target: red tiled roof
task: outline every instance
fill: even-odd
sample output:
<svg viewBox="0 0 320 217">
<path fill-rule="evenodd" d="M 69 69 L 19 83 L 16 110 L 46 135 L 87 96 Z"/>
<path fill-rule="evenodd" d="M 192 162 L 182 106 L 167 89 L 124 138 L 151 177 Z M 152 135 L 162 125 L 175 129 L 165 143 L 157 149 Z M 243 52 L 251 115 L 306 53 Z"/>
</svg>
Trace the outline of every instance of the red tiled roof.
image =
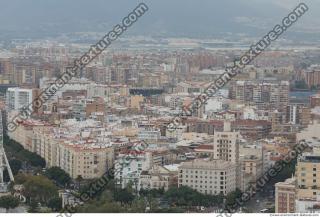
<svg viewBox="0 0 320 217">
<path fill-rule="evenodd" d="M 200 145 L 195 149 L 212 149 L 213 151 L 213 145 Z"/>
</svg>

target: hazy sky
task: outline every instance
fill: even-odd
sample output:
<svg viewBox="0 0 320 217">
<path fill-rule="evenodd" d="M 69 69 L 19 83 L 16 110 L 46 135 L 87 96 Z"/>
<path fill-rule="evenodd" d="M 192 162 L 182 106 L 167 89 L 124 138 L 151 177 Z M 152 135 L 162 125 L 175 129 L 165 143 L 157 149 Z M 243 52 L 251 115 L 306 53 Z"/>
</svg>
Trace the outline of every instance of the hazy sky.
<svg viewBox="0 0 320 217">
<path fill-rule="evenodd" d="M 236 33 L 242 33 L 250 35 L 260 35 L 271 28 L 276 24 L 294 8 L 301 1 L 297 0 L 146 0 L 144 1 L 149 7 L 149 12 L 126 34 L 141 35 L 193 36 L 198 37 L 204 36 L 208 37 L 227 32 Z M 129 0 L 0 0 L 0 35 L 13 35 L 17 37 L 32 34 L 55 34 L 77 32 L 93 31 L 102 32 L 107 31 L 120 21 L 141 1 Z M 320 0 L 306 0 L 305 3 L 309 6 L 309 10 L 304 16 L 290 31 L 295 32 L 320 32 L 320 24 L 319 20 L 320 16 Z"/>
</svg>

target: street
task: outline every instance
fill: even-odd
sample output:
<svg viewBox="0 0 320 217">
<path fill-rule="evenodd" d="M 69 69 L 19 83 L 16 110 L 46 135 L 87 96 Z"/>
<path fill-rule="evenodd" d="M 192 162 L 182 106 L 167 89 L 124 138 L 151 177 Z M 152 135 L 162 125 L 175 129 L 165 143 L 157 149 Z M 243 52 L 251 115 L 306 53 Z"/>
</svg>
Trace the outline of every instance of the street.
<svg viewBox="0 0 320 217">
<path fill-rule="evenodd" d="M 263 191 L 258 192 L 252 197 L 250 201 L 245 204 L 245 207 L 248 211 L 249 212 L 259 213 L 260 211 L 260 210 L 269 208 L 274 207 L 275 200 L 274 197 L 274 186 L 270 185 L 266 185 Z"/>
</svg>

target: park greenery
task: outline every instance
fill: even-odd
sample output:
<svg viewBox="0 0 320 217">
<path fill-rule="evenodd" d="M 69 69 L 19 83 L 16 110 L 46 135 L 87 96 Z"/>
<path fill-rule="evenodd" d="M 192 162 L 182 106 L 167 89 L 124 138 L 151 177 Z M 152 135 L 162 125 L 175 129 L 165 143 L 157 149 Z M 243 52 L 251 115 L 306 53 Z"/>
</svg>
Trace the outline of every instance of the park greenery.
<svg viewBox="0 0 320 217">
<path fill-rule="evenodd" d="M 123 189 L 115 187 L 114 180 L 111 179 L 102 192 L 94 198 L 77 208 L 77 212 L 90 212 L 94 213 L 99 212 L 109 213 L 114 212 L 128 212 L 137 213 L 152 212 L 156 213 L 161 212 L 173 213 L 178 212 L 185 212 L 188 210 L 193 210 L 197 207 L 201 206 L 208 207 L 219 207 L 223 204 L 224 196 L 222 195 L 204 195 L 186 186 L 169 188 L 167 192 L 162 189 L 142 189 L 137 193 L 135 188 L 130 184 L 125 188 Z"/>
<path fill-rule="evenodd" d="M 8 195 L 0 197 L 0 206 L 1 208 L 5 208 L 6 209 L 6 213 L 9 209 L 13 209 L 16 208 L 19 204 L 19 200 L 11 195 Z"/>
<path fill-rule="evenodd" d="M 58 186 L 62 186 L 63 187 L 69 185 L 71 181 L 71 178 L 68 173 L 67 173 L 59 167 L 50 167 L 44 174 L 44 175 L 55 182 Z"/>
<path fill-rule="evenodd" d="M 29 151 L 23 148 L 23 146 L 17 142 L 11 139 L 5 134 L 4 135 L 3 142 L 6 153 L 7 154 L 9 159 L 15 159 L 21 161 L 19 162 L 24 162 L 28 165 L 32 166 L 33 167 L 39 167 L 44 168 L 46 165 L 45 160 L 41 157 L 35 153 Z"/>
<path fill-rule="evenodd" d="M 30 207 L 29 212 L 37 212 L 39 208 L 39 204 L 43 205 L 41 206 L 46 206 L 52 209 L 52 210 L 56 210 L 61 209 L 57 204 L 58 193 L 58 189 L 53 181 L 52 181 L 45 176 L 41 175 L 33 176 L 32 175 L 18 174 L 15 178 L 15 184 L 20 184 L 24 186 L 23 194 L 26 198 L 26 202 L 29 206 Z"/>
</svg>

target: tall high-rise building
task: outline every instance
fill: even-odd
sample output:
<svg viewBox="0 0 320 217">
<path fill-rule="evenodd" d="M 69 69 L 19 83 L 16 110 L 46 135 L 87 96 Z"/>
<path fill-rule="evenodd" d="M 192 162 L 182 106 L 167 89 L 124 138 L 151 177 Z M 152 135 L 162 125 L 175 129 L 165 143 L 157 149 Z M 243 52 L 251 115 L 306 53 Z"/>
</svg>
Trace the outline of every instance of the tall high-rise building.
<svg viewBox="0 0 320 217">
<path fill-rule="evenodd" d="M 287 116 L 286 120 L 288 123 L 295 124 L 299 124 L 303 126 L 307 126 L 310 122 L 311 118 L 311 109 L 307 107 L 300 105 L 291 105 L 287 106 Z"/>
<path fill-rule="evenodd" d="M 27 106 L 29 105 L 31 106 L 28 108 L 32 109 L 32 105 L 29 104 L 31 104 L 33 99 L 33 89 L 15 88 L 8 88 L 6 95 L 6 104 L 8 111 L 13 110 L 19 110 L 25 106 Z"/>
<path fill-rule="evenodd" d="M 224 125 L 224 130 L 221 132 L 215 132 L 214 137 L 214 151 L 213 149 L 214 155 L 214 159 L 218 159 L 228 161 L 232 163 L 237 164 L 239 163 L 239 149 L 240 137 L 240 133 L 238 132 L 231 131 L 231 123 L 229 122 L 225 122 Z"/>
<path fill-rule="evenodd" d="M 241 186 L 241 180 L 240 178 L 241 176 L 239 158 L 239 150 L 240 138 L 241 136 L 239 132 L 232 131 L 231 128 L 231 123 L 227 121 L 225 122 L 224 123 L 224 128 L 222 132 L 215 132 L 213 140 L 214 145 L 213 150 L 214 159 L 218 159 L 223 160 L 229 162 L 235 166 L 236 168 L 236 185 L 240 190 Z"/>
</svg>

